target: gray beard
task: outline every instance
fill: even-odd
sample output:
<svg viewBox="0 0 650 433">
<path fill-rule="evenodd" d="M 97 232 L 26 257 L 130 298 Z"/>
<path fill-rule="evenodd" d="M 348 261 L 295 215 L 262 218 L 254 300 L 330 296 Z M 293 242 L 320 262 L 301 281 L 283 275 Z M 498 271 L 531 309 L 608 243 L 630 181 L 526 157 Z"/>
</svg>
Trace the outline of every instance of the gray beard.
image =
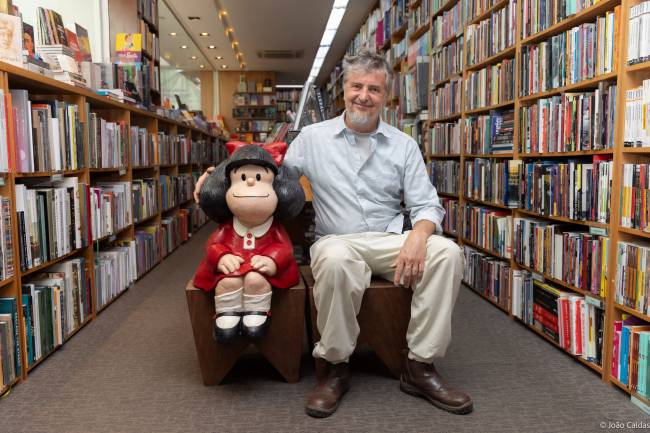
<svg viewBox="0 0 650 433">
<path fill-rule="evenodd" d="M 347 119 L 351 124 L 356 126 L 363 127 L 368 126 L 374 119 L 369 115 L 364 114 L 355 112 L 347 111 L 346 113 Z"/>
</svg>

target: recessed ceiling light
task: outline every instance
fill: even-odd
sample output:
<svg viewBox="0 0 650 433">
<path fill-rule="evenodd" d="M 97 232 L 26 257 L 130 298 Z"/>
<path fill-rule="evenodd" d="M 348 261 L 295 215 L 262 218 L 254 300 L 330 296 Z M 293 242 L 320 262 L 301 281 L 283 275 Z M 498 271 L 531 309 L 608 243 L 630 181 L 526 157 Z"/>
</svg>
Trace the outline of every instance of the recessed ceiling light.
<svg viewBox="0 0 650 433">
<path fill-rule="evenodd" d="M 209 44 L 208 49 L 216 49 L 216 46 L 214 45 L 210 45 Z"/>
<path fill-rule="evenodd" d="M 188 48 L 187 45 L 181 45 L 182 50 L 183 49 L 187 49 Z"/>
<path fill-rule="evenodd" d="M 200 36 L 205 37 L 209 36 L 209 33 L 207 32 L 202 32 L 201 31 Z"/>
<path fill-rule="evenodd" d="M 230 33 L 234 32 L 234 29 L 232 27 L 228 27 L 226 30 L 226 35 L 228 35 Z"/>
<path fill-rule="evenodd" d="M 171 57 L 172 56 L 168 53 L 165 53 L 164 56 L 165 59 L 169 60 Z"/>
<path fill-rule="evenodd" d="M 203 65 L 199 65 L 199 68 L 203 69 L 205 66 Z"/>
<path fill-rule="evenodd" d="M 200 17 L 198 16 L 189 16 L 188 19 L 191 20 L 200 20 Z"/>
<path fill-rule="evenodd" d="M 219 60 L 223 59 L 223 56 L 219 56 L 215 57 L 215 59 Z"/>
<path fill-rule="evenodd" d="M 228 14 L 226 10 L 222 10 L 219 12 L 219 16 L 220 18 L 224 16 L 227 16 Z"/>
<path fill-rule="evenodd" d="M 170 32 L 169 35 L 171 36 L 175 36 L 178 34 L 175 32 Z"/>
<path fill-rule="evenodd" d="M 224 64 L 220 67 L 222 67 L 222 69 L 226 69 L 228 66 Z"/>
<path fill-rule="evenodd" d="M 197 58 L 197 56 L 191 56 L 192 61 L 193 60 L 196 60 Z"/>
</svg>

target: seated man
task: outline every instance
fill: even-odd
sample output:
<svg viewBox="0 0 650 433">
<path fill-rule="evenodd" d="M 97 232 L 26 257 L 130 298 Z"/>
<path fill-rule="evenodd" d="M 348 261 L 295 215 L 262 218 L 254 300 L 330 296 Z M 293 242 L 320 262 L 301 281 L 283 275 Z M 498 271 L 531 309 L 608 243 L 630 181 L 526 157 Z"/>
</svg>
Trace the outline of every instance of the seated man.
<svg viewBox="0 0 650 433">
<path fill-rule="evenodd" d="M 313 417 L 326 417 L 335 412 L 350 383 L 349 357 L 353 353 L 360 330 L 356 318 L 359 312 L 364 292 L 370 284 L 372 273 L 413 289 L 410 321 L 406 337 L 409 350 L 405 357 L 400 386 L 404 392 L 424 398 L 436 406 L 453 413 L 464 414 L 471 412 L 474 406 L 468 395 L 451 387 L 438 374 L 433 364 L 434 358 L 444 356 L 451 339 L 451 318 L 462 276 L 464 261 L 463 253 L 455 243 L 439 235 L 444 214 L 435 189 L 431 184 L 418 146 L 413 138 L 380 120 L 380 112 L 386 101 L 392 75 L 391 68 L 381 55 L 362 50 L 358 55 L 345 57 L 343 64 L 344 99 L 346 111 L 340 117 L 305 127 L 289 147 L 284 164 L 307 177 L 312 187 L 317 240 L 311 248 L 311 265 L 315 280 L 314 299 L 318 313 L 317 325 L 322 339 L 315 345 L 313 356 L 328 361 L 328 376 L 316 385 L 307 401 L 306 412 Z M 402 199 L 410 213 L 413 229 L 403 233 Z M 196 185 L 199 191 L 204 175 Z"/>
</svg>

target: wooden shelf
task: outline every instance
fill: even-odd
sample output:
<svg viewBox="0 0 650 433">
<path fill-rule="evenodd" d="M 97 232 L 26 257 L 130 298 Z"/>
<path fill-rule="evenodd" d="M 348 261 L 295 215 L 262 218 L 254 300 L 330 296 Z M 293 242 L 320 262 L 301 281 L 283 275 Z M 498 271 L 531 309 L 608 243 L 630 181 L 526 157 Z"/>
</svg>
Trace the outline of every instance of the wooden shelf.
<svg viewBox="0 0 650 433">
<path fill-rule="evenodd" d="M 462 36 L 464 32 L 462 31 L 455 34 L 453 35 L 447 39 L 442 41 L 441 43 L 437 45 L 434 49 L 438 49 L 447 45 L 448 45 L 456 40 Z"/>
<path fill-rule="evenodd" d="M 430 158 L 435 159 L 447 159 L 460 158 L 460 154 L 430 154 L 426 157 Z"/>
<path fill-rule="evenodd" d="M 516 47 L 512 46 L 494 55 L 475 64 L 468 66 L 465 70 L 473 72 L 482 69 L 487 66 L 497 63 L 502 60 L 507 58 L 514 57 L 516 51 Z"/>
<path fill-rule="evenodd" d="M 80 169 L 76 170 L 59 171 L 47 172 L 32 172 L 16 173 L 14 177 L 18 178 L 45 177 L 51 177 L 56 175 L 69 176 L 78 176 L 84 174 L 84 169 Z"/>
<path fill-rule="evenodd" d="M 638 229 L 623 227 L 618 226 L 618 230 L 619 232 L 640 237 L 644 237 L 645 238 L 650 239 L 650 232 L 645 232 Z"/>
<path fill-rule="evenodd" d="M 434 89 L 450 82 L 453 80 L 462 78 L 462 74 L 458 73 L 460 74 L 453 74 L 450 76 L 440 81 L 433 83 L 432 88 Z"/>
<path fill-rule="evenodd" d="M 159 168 L 159 166 L 157 165 L 149 165 L 145 166 L 135 166 L 131 167 L 132 169 L 132 171 L 142 170 L 146 170 Z"/>
<path fill-rule="evenodd" d="M 505 313 L 509 315 L 510 313 L 507 307 L 503 306 L 494 300 L 482 293 L 467 282 L 467 281 L 463 280 L 462 283 L 468 287 L 472 292 L 489 302 Z"/>
<path fill-rule="evenodd" d="M 621 151 L 625 154 L 649 154 L 650 156 L 650 147 L 626 147 Z"/>
<path fill-rule="evenodd" d="M 524 153 L 520 152 L 519 155 L 520 158 L 534 158 L 563 157 L 579 156 L 598 155 L 613 155 L 613 149 L 605 149 L 603 150 L 590 150 L 582 151 L 560 152 L 554 152 L 540 153 L 536 152 Z"/>
<path fill-rule="evenodd" d="M 154 219 L 161 214 L 158 213 L 156 213 L 152 215 L 147 217 L 139 221 L 135 221 L 133 225 L 136 226 L 141 225 L 145 223 L 147 223 Z"/>
<path fill-rule="evenodd" d="M 452 120 L 456 120 L 460 118 L 461 117 L 461 113 L 456 113 L 454 114 L 434 119 L 431 119 L 430 122 L 435 123 L 442 122 L 446 122 Z"/>
<path fill-rule="evenodd" d="M 630 393 L 630 391 L 627 385 L 624 384 L 617 379 L 610 375 L 609 378 L 608 378 L 610 382 L 624 391 L 628 393 Z"/>
<path fill-rule="evenodd" d="M 557 279 L 544 272 L 538 271 L 534 269 L 515 261 L 514 262 L 515 265 L 532 273 L 535 273 L 543 276 L 547 280 L 555 284 L 572 291 L 583 295 L 584 296 L 590 296 L 598 299 L 604 302 L 604 298 L 600 296 L 579 288 L 568 283 L 562 280 Z"/>
<path fill-rule="evenodd" d="M 476 109 L 467 110 L 463 113 L 466 115 L 471 115 L 484 113 L 493 110 L 507 107 L 508 106 L 514 105 L 514 100 L 511 100 L 503 102 L 496 104 Z"/>
<path fill-rule="evenodd" d="M 501 158 L 510 159 L 514 157 L 514 153 L 494 153 L 490 154 L 464 154 L 463 156 L 466 158 Z"/>
<path fill-rule="evenodd" d="M 126 167 L 113 167 L 111 168 L 90 168 L 89 171 L 91 173 L 110 173 L 119 172 L 123 170 L 127 170 Z"/>
<path fill-rule="evenodd" d="M 479 23 L 484 20 L 490 17 L 494 11 L 496 11 L 508 5 L 509 0 L 501 0 L 488 9 L 484 12 L 474 18 L 470 21 L 467 26 Z"/>
<path fill-rule="evenodd" d="M 468 202 L 478 204 L 484 206 L 492 207 L 504 210 L 511 210 L 515 209 L 502 204 L 476 199 L 463 195 L 463 199 Z"/>
<path fill-rule="evenodd" d="M 114 233 L 109 235 L 104 236 L 98 239 L 91 241 L 94 243 L 99 243 L 112 238 L 115 238 L 120 235 L 127 231 L 127 230 L 133 226 L 133 224 L 128 224 L 128 225 L 120 229 Z"/>
<path fill-rule="evenodd" d="M 46 268 L 62 261 L 73 256 L 74 255 L 82 251 L 83 247 L 72 251 L 64 255 L 44 263 L 40 265 L 26 270 L 20 273 L 22 278 L 36 272 L 40 271 Z"/>
<path fill-rule="evenodd" d="M 459 199 L 459 195 L 457 194 L 448 193 L 439 191 L 437 191 L 437 194 L 444 197 L 451 198 Z"/>
<path fill-rule="evenodd" d="M 491 250 L 483 247 L 463 237 L 459 234 L 459 238 L 462 242 L 463 243 L 485 253 L 500 259 L 507 262 L 510 262 L 510 258 L 507 258 L 494 251 Z"/>
<path fill-rule="evenodd" d="M 11 284 L 15 281 L 15 275 L 10 277 L 0 280 L 0 289 Z M 15 268 L 15 263 L 14 266 Z"/>
<path fill-rule="evenodd" d="M 521 40 L 522 45 L 532 44 L 549 38 L 584 23 L 592 21 L 598 16 L 603 14 L 607 11 L 613 10 L 616 5 L 620 4 L 621 0 L 603 0 L 581 11 L 574 15 L 570 16 L 546 29 L 525 38 Z"/>
<path fill-rule="evenodd" d="M 650 61 L 646 61 L 644 62 L 643 62 L 631 65 L 627 65 L 625 68 L 625 72 L 629 72 L 650 71 Z"/>
<path fill-rule="evenodd" d="M 603 74 L 593 78 L 576 83 L 553 89 L 518 98 L 521 103 L 525 103 L 534 101 L 543 98 L 577 90 L 582 90 L 596 87 L 599 83 L 617 78 L 617 73 L 612 71 L 611 73 Z"/>
<path fill-rule="evenodd" d="M 449 232 L 443 229 L 443 234 L 446 236 L 458 239 L 458 234 L 456 233 Z"/>
<path fill-rule="evenodd" d="M 605 228 L 608 229 L 610 224 L 599 223 L 590 221 L 574 220 L 569 218 L 557 216 L 550 216 L 538 213 L 524 209 L 520 208 L 516 208 L 517 212 L 542 219 L 580 225 L 591 227 Z"/>
<path fill-rule="evenodd" d="M 391 40 L 395 43 L 400 42 L 404 37 L 405 36 L 408 24 L 406 20 L 405 21 L 397 30 L 395 30 L 391 35 Z"/>
<path fill-rule="evenodd" d="M 409 39 L 410 41 L 414 41 L 416 40 L 429 30 L 429 23 L 428 18 L 426 23 L 422 25 L 410 34 L 409 35 Z"/>
<path fill-rule="evenodd" d="M 452 8 L 452 7 L 461 0 L 447 0 L 444 4 L 440 6 L 437 10 L 432 13 L 432 18 L 434 19 L 439 15 Z"/>
<path fill-rule="evenodd" d="M 625 306 L 615 302 L 614 303 L 615 308 L 621 311 L 631 315 L 649 323 L 650 323 L 650 316 L 649 316 L 630 307 Z"/>
</svg>

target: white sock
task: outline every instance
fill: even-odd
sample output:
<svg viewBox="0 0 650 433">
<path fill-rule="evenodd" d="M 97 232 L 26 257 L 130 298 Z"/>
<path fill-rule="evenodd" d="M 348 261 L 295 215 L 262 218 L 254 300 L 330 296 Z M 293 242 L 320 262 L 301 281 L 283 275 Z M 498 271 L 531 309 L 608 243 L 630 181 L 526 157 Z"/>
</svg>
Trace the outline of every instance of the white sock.
<svg viewBox="0 0 650 433">
<path fill-rule="evenodd" d="M 242 299 L 243 287 L 235 291 L 215 296 L 215 310 L 217 314 L 224 312 L 238 312 L 242 311 Z M 216 323 L 217 327 L 224 329 L 232 328 L 238 324 L 240 320 L 240 316 L 221 316 L 216 319 Z"/>
<path fill-rule="evenodd" d="M 268 312 L 271 307 L 272 290 L 263 294 L 255 295 L 243 294 L 243 311 L 253 311 Z M 248 327 L 259 326 L 263 324 L 267 320 L 267 316 L 257 315 L 245 315 L 243 318 L 243 324 Z"/>
</svg>

